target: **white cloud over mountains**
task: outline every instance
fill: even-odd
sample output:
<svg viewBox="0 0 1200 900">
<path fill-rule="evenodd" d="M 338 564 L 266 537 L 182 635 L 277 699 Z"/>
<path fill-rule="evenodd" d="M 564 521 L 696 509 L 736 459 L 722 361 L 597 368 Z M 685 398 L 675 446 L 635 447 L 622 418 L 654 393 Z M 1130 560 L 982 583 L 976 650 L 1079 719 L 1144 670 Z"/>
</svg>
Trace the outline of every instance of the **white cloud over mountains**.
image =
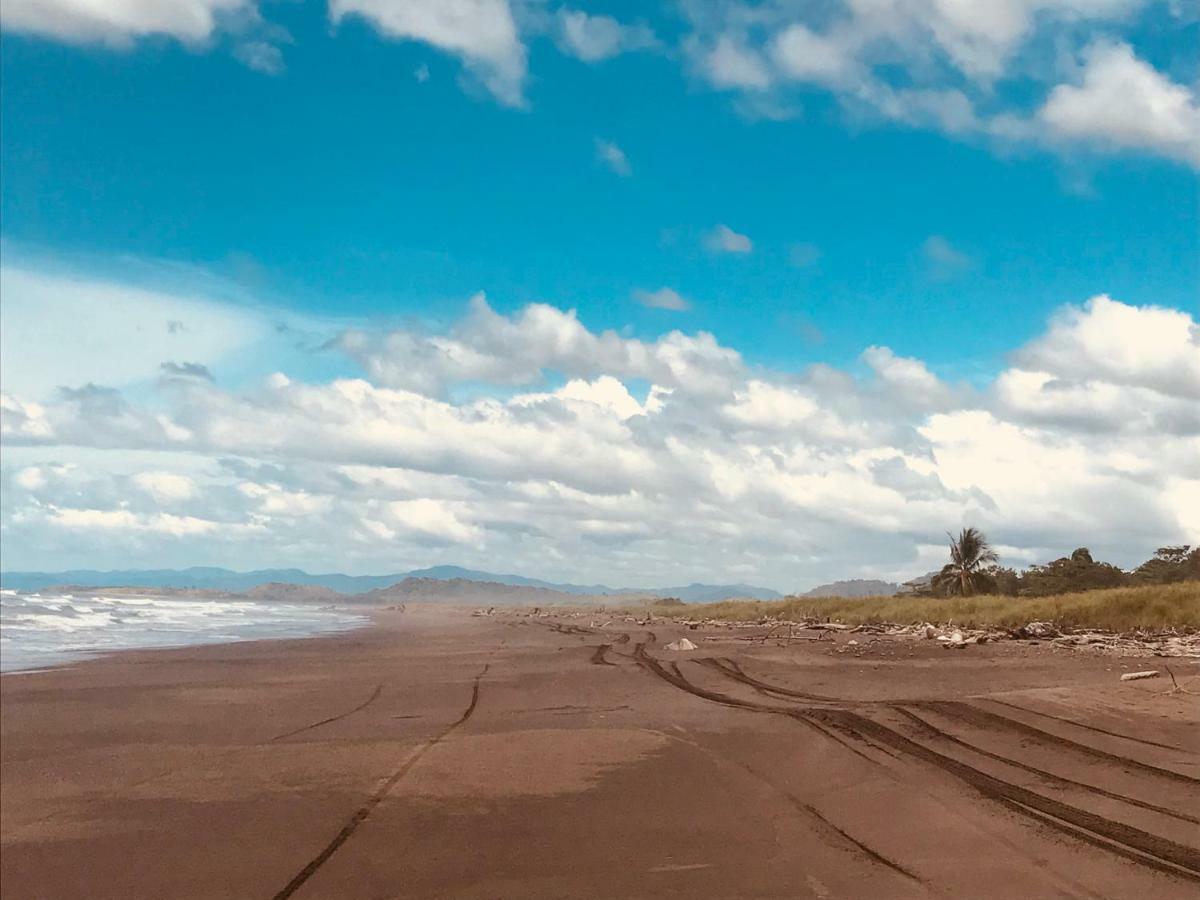
<svg viewBox="0 0 1200 900">
<path fill-rule="evenodd" d="M 1200 330 L 1192 316 L 1177 310 L 1133 306 L 1102 296 L 1065 308 L 986 386 L 947 383 L 923 362 L 877 346 L 863 351 L 861 374 L 817 364 L 795 374 L 758 368 L 710 334 L 670 331 L 650 341 L 590 329 L 572 312 L 537 303 L 505 316 L 477 296 L 460 322 L 441 333 L 345 329 L 328 350 L 356 363 L 363 376 L 307 381 L 280 372 L 236 390 L 205 377 L 158 378 L 158 362 L 147 359 L 144 383 L 118 391 L 94 371 L 86 384 L 2 398 L 5 565 L 118 564 L 203 562 L 383 571 L 442 561 L 556 577 L 630 583 L 746 579 L 793 589 L 832 577 L 916 574 L 944 530 L 975 523 L 1008 548 L 1014 564 L 1088 544 L 1098 553 L 1128 563 L 1167 540 L 1200 540 L 1192 499 L 1200 488 Z"/>
<path fill-rule="evenodd" d="M 468 74 L 505 106 L 527 107 L 528 60 L 533 43 L 551 41 L 562 52 L 592 64 L 633 51 L 662 48 L 664 59 L 681 59 L 703 84 L 737 94 L 736 109 L 752 116 L 786 118 L 801 112 L 805 92 L 820 91 L 834 96 L 852 118 L 882 120 L 1006 146 L 1036 146 L 1064 153 L 1147 152 L 1200 167 L 1200 97 L 1187 69 L 1178 74 L 1158 69 L 1130 41 L 1147 15 L 1184 20 L 1187 5 L 1141 0 L 835 0 L 819 3 L 684 0 L 681 28 L 672 6 L 668 17 L 677 33 L 666 41 L 646 25 L 579 8 L 510 0 L 328 0 L 328 16 L 335 25 L 353 16 L 387 39 L 420 42 L 458 59 Z M 197 47 L 226 31 L 237 40 L 233 53 L 249 67 L 273 75 L 283 70 L 277 39 L 288 35 L 265 19 L 257 0 L 7 0 L 0 14 L 3 29 L 74 43 L 97 42 L 124 48 L 147 36 L 168 36 Z"/>
</svg>

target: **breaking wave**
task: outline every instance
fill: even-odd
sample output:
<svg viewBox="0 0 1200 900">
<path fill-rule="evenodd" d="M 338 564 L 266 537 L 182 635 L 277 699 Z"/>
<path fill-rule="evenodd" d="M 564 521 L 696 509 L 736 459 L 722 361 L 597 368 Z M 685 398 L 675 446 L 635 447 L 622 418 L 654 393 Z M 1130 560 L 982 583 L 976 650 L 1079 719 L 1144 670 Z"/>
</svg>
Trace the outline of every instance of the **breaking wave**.
<svg viewBox="0 0 1200 900">
<path fill-rule="evenodd" d="M 83 659 L 95 654 L 127 649 L 168 647 L 275 638 L 292 638 L 348 630 L 364 623 L 364 617 L 352 613 L 303 605 L 218 599 L 189 599 L 151 595 L 111 597 L 100 594 L 22 594 L 0 590 L 0 672 L 37 669 Z"/>
</svg>

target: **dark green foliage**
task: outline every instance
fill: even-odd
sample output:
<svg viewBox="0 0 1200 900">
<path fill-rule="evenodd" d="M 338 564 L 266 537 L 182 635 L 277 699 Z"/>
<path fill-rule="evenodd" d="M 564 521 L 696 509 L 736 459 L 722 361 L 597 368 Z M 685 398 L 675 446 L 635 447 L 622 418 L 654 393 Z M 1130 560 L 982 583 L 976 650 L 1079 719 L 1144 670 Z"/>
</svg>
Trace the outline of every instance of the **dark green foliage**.
<svg viewBox="0 0 1200 900">
<path fill-rule="evenodd" d="M 991 584 L 991 593 L 1008 596 L 1017 596 L 1020 590 L 1021 576 L 1014 569 L 995 565 L 984 572 Z"/>
<path fill-rule="evenodd" d="M 1151 559 L 1139 566 L 1132 574 L 1132 581 L 1137 584 L 1161 584 L 1200 579 L 1200 547 L 1192 548 L 1188 545 L 1177 545 L 1159 548 Z"/>
<path fill-rule="evenodd" d="M 1063 593 L 1124 586 L 1128 582 L 1128 575 L 1122 570 L 1112 564 L 1094 561 L 1087 548 L 1079 548 L 1070 555 L 1040 566 L 1032 566 L 1020 579 L 1019 593 L 1024 596 L 1049 596 Z"/>
</svg>

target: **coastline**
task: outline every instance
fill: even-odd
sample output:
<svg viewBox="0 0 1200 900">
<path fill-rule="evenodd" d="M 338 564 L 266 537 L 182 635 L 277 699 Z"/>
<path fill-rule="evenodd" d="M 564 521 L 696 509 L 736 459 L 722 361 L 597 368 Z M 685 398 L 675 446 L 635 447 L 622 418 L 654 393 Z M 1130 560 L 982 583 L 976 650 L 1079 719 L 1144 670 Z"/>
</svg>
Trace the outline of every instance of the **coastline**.
<svg viewBox="0 0 1200 900">
<path fill-rule="evenodd" d="M 91 588 L 74 592 L 24 593 L 4 591 L 4 611 L 0 621 L 3 644 L 0 675 L 41 671 L 125 651 L 167 649 L 261 640 L 294 639 L 338 633 L 367 625 L 369 610 L 307 604 L 266 602 L 252 597 L 196 597 L 142 590 L 135 592 Z"/>
<path fill-rule="evenodd" d="M 1175 818 L 1200 804 L 1194 697 L 1166 694 L 1163 683 L 1118 683 L 1120 670 L 1156 662 L 1072 656 L 1017 644 L 949 654 L 910 640 L 851 645 L 843 634 L 821 644 L 782 648 L 674 626 L 598 628 L 589 617 L 535 618 L 522 611 L 474 618 L 465 610 L 410 605 L 407 612 L 375 610 L 366 626 L 341 634 L 123 652 L 0 681 L 1 872 L 6 897 L 643 897 L 654 896 L 921 897 L 939 895 L 962 881 L 962 861 L 969 858 L 972 897 L 1041 896 L 1069 885 L 1112 896 L 1186 897 L 1197 883 L 1180 866 L 1196 855 L 1194 826 Z M 1150 836 L 1136 861 L 1013 811 L 955 769 L 915 757 L 902 738 L 1002 783 L 1061 804 L 1060 817 L 1082 810 Z M 961 749 L 948 738 L 1145 805 L 1116 801 Z M 1042 735 L 980 725 L 947 709 L 1006 716 Z M 702 647 L 687 656 L 662 649 L 685 633 Z M 924 731 L 897 711 L 908 710 L 944 735 Z M 737 670 L 772 687 L 757 687 L 730 675 Z M 352 821 L 351 832 L 322 859 Z"/>
</svg>

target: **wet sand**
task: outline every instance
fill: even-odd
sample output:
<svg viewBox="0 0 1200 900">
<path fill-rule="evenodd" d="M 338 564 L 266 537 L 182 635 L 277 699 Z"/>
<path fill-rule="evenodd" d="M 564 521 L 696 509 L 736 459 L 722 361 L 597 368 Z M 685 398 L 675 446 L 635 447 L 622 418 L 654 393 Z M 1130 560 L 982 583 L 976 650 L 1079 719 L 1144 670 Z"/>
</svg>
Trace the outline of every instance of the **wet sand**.
<svg viewBox="0 0 1200 900">
<path fill-rule="evenodd" d="M 0 677 L 0 884 L 5 900 L 29 898 L 768 897 L 811 898 L 1179 898 L 1200 896 L 1200 695 L 1168 692 L 1169 679 L 1120 683 L 1120 672 L 1161 667 L 1162 660 L 1115 659 L 1005 642 L 946 652 L 933 642 L 840 636 L 830 642 L 752 643 L 738 633 L 518 616 L 472 617 L 463 612 L 409 606 L 358 632 L 322 638 L 126 653 L 47 672 Z M 1170 663 L 1190 690 L 1200 692 L 1195 662 Z M 701 649 L 673 654 L 662 645 L 686 633 Z"/>
</svg>

